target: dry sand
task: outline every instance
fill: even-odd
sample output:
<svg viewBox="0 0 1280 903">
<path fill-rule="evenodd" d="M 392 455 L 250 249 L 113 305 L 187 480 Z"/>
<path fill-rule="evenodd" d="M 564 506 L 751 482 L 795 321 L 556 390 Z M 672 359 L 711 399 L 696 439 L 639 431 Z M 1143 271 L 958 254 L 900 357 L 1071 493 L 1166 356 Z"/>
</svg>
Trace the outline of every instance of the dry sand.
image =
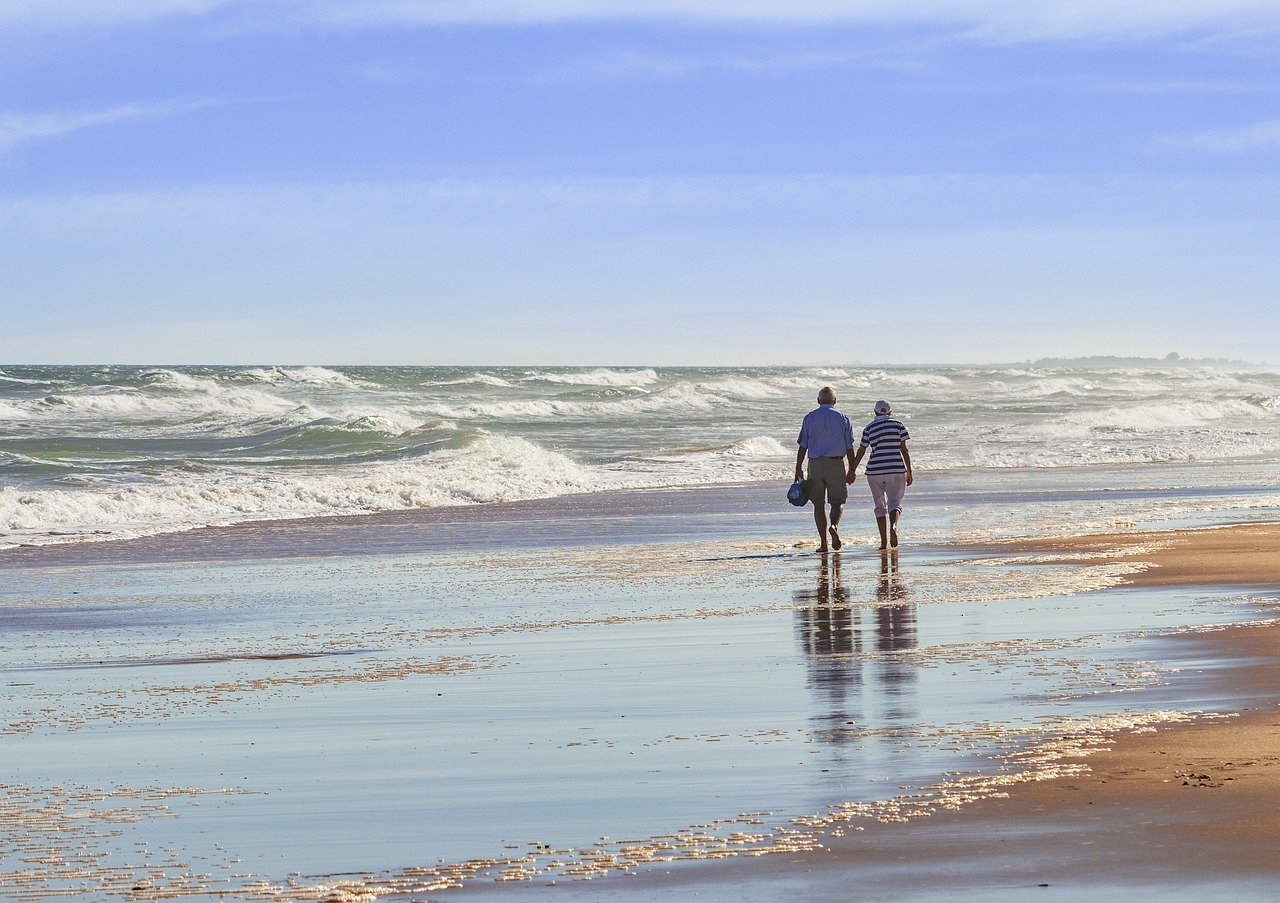
<svg viewBox="0 0 1280 903">
<path fill-rule="evenodd" d="M 1228 881 L 1249 876 L 1280 875 L 1280 707 L 1273 702 L 1229 719 L 1162 728 L 1154 732 L 1121 734 L 1110 749 L 1088 756 L 1088 774 L 1014 786 L 1008 799 L 987 799 L 953 813 L 939 813 L 917 832 L 871 832 L 855 855 L 905 857 L 924 864 L 919 883 L 940 886 L 968 871 L 962 883 L 975 882 L 974 867 L 985 863 L 992 873 L 986 880 L 1003 887 L 1070 886 L 1109 883 L 1135 885 L 1176 883 L 1183 879 Z M 1280 627 L 1234 628 L 1186 640 L 1213 645 L 1215 654 L 1234 657 L 1242 667 L 1228 672 L 1280 700 Z"/>
<path fill-rule="evenodd" d="M 1021 845 L 1025 862 L 1035 864 L 1018 877 L 1024 885 L 1080 880 L 1082 874 L 1123 871 L 1130 877 L 1222 874 L 1269 873 L 1280 877 L 1280 625 L 1264 624 L 1193 634 L 1178 641 L 1204 645 L 1204 656 L 1227 665 L 1220 674 L 1237 687 L 1249 686 L 1264 703 L 1233 718 L 1119 736 L 1111 749 L 1088 758 L 1089 774 L 1021 786 L 1006 800 L 990 800 L 943 819 L 964 827 L 957 832 L 956 845 L 966 847 L 964 855 L 1005 860 Z M 1103 553 L 1098 561 L 1118 560 L 1136 546 L 1156 547 L 1136 557 L 1152 567 L 1127 578 L 1135 586 L 1249 585 L 1267 591 L 1280 590 L 1280 523 L 1154 533 L 1068 538 L 1020 544 L 1042 552 Z"/>
<path fill-rule="evenodd" d="M 1128 583 L 1145 586 L 1200 585 L 1255 585 L 1280 590 L 1280 524 L 1247 524 L 1214 528 L 1024 540 L 1016 543 L 1021 549 L 1051 554 L 1060 552 L 1067 556 L 1091 553 L 1100 562 L 1134 559 L 1133 549 L 1144 548 L 1137 558 L 1152 565 L 1149 569 L 1129 577 Z"/>
</svg>

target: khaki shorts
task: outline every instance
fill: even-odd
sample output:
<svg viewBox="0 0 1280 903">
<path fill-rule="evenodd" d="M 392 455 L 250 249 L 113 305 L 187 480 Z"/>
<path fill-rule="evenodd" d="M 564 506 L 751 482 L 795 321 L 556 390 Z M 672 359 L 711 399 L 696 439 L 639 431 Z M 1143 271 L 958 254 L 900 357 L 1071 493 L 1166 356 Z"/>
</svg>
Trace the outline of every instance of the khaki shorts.
<svg viewBox="0 0 1280 903">
<path fill-rule="evenodd" d="M 808 458 L 808 497 L 811 502 L 820 506 L 826 503 L 839 505 L 847 501 L 848 491 L 846 480 L 845 458 Z"/>
</svg>

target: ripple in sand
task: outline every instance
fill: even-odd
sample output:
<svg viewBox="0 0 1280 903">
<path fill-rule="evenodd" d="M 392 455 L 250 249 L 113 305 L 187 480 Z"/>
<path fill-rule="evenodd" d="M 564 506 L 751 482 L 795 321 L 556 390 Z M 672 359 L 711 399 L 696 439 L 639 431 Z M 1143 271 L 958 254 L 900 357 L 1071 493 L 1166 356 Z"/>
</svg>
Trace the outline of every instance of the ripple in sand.
<svg viewBox="0 0 1280 903">
<path fill-rule="evenodd" d="M 36 693 L 23 697 L 51 704 L 22 709 L 17 717 L 0 726 L 0 735 L 26 733 L 42 729 L 58 728 L 73 731 L 95 723 L 163 719 L 211 710 L 261 694 L 278 696 L 301 690 L 355 683 L 379 683 L 421 676 L 443 676 L 501 667 L 502 661 L 498 656 L 468 657 L 446 656 L 431 660 L 406 660 L 374 661 L 357 668 L 320 668 L 294 673 L 185 685 L 147 685 L 129 689 L 115 688 Z"/>
</svg>

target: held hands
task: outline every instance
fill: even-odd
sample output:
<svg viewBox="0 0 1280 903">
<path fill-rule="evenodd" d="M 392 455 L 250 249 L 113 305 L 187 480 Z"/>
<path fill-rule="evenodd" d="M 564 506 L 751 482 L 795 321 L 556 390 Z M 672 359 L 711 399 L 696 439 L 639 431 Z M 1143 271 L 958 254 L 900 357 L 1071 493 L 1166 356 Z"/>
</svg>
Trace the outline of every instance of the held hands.
<svg viewBox="0 0 1280 903">
<path fill-rule="evenodd" d="M 851 467 L 847 474 L 846 479 L 846 484 L 849 485 L 853 484 L 856 480 L 857 472 L 853 469 Z"/>
</svg>

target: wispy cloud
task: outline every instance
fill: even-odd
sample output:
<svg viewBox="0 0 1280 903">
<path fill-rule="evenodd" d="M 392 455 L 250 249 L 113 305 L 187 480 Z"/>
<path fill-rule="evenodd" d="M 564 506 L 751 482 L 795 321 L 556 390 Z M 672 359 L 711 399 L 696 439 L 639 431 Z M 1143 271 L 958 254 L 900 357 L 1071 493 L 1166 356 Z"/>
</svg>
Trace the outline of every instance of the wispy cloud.
<svg viewBox="0 0 1280 903">
<path fill-rule="evenodd" d="M 454 179 L 420 181 L 281 183 L 110 193 L 60 194 L 0 198 L 0 226 L 21 234 L 35 229 L 109 231 L 133 222 L 167 235 L 187 229 L 219 228 L 241 236 L 253 228 L 295 237 L 327 231 L 367 236 L 399 229 L 419 238 L 427 232 L 447 236 L 469 232 L 494 237 L 526 231 L 541 236 L 550 222 L 589 222 L 593 231 L 604 222 L 609 230 L 663 228 L 654 224 L 702 218 L 717 227 L 752 230 L 776 236 L 786 221 L 802 231 L 833 221 L 884 230 L 892 226 L 978 230 L 1018 224 L 1039 228 L 1095 222 L 1170 229 L 1175 222 L 1198 224 L 1244 216 L 1280 222 L 1269 201 L 1280 183 L 1277 179 L 1206 177 L 1171 184 L 1165 177 L 988 173 L 920 174 L 761 173 L 686 176 Z"/>
<path fill-rule="evenodd" d="M 327 344 L 302 349 L 295 334 L 261 326 L 248 335 L 210 330 L 136 337 L 98 332 L 32 344 L 42 318 L 0 333 L 0 356 L 54 354 L 84 361 L 105 349 L 124 355 L 194 359 L 236 355 L 444 360 L 474 346 L 475 318 L 449 312 L 484 310 L 487 322 L 518 326 L 489 335 L 478 354 L 516 359 L 539 347 L 622 360 L 706 361 L 702 338 L 672 345 L 671 330 L 582 333 L 581 324 L 601 320 L 601 302 L 670 319 L 689 309 L 731 311 L 747 331 L 719 343 L 750 360 L 778 354 L 776 320 L 756 312 L 782 310 L 798 296 L 848 309 L 850 298 L 891 306 L 906 322 L 938 323 L 962 308 L 1015 325 L 1013 332 L 945 333 L 935 344 L 913 345 L 916 353 L 933 356 L 960 345 L 1014 357 L 1008 341 L 1026 341 L 1015 326 L 1071 309 L 1086 326 L 1105 314 L 1117 330 L 1139 330 L 1156 307 L 1192 339 L 1210 326 L 1205 299 L 1220 299 L 1252 324 L 1274 325 L 1268 294 L 1280 270 L 1269 243 L 1280 231 L 1272 198 L 1277 180 L 1246 177 L 1170 180 L 1157 174 L 1018 178 L 996 174 L 909 177 L 772 174 L 697 177 L 301 184 L 149 190 L 141 193 L 42 196 L 0 201 L 0 237 L 8 253 L 0 274 L 0 296 L 20 298 L 29 310 L 112 311 L 147 322 L 205 318 L 213 310 L 223 321 L 295 314 L 300 303 Z M 1274 328 L 1259 328 L 1217 354 L 1265 357 Z"/>
<path fill-rule="evenodd" d="M 1166 148 L 1219 154 L 1238 155 L 1259 151 L 1280 150 L 1280 119 L 1258 122 L 1242 127 L 1208 130 L 1188 135 L 1166 137 L 1162 145 Z"/>
<path fill-rule="evenodd" d="M 1194 79 L 1173 78 L 1156 79 L 1090 78 L 1074 82 L 1083 88 L 1101 93 L 1148 95 L 1183 94 L 1257 94 L 1275 92 L 1277 84 L 1265 81 Z M 1059 81 L 1065 84 L 1070 82 L 1064 79 Z"/>
<path fill-rule="evenodd" d="M 169 18 L 199 16 L 237 4 L 240 0 L 5 0 L 0 5 L 0 25 L 17 25 L 46 29 L 137 23 Z"/>
<path fill-rule="evenodd" d="M 605 21 L 633 21 L 723 24 L 930 26 L 993 41 L 1097 39 L 1106 40 L 1138 40 L 1177 35 L 1194 38 L 1280 32 L 1280 2 L 1269 0 L 1060 0 L 1014 3 L 1001 0 L 688 0 L 6 0 L 0 7 L 0 23 L 54 28 L 82 25 L 123 24 L 179 17 L 230 16 L 241 24 L 353 27 L 458 24 L 516 24 Z"/>
<path fill-rule="evenodd" d="M 582 75 L 606 78 L 646 78 L 669 79 L 723 72 L 747 75 L 761 75 L 794 70 L 859 68 L 912 72 L 919 71 L 923 65 L 919 60 L 923 49 L 901 50 L 895 49 L 875 51 L 836 51 L 787 49 L 751 52 L 697 52 L 677 53 L 630 49 L 617 49 L 600 54 L 567 60 L 559 65 L 534 73 L 533 81 L 573 80 Z"/>
<path fill-rule="evenodd" d="M 31 114 L 10 112 L 0 114 L 0 153 L 7 152 L 24 143 L 55 138 L 82 130 L 135 121 L 149 121 L 173 117 L 222 103 L 214 100 L 190 100 L 156 103 L 131 103 L 105 109 L 84 111 L 56 111 Z"/>
<path fill-rule="evenodd" d="M 800 4 L 790 0 L 496 0 L 315 0 L 294 5 L 295 10 L 318 20 L 356 24 L 384 22 L 542 22 L 572 20 L 674 20 L 687 22 L 816 24 L 841 23 L 889 25 L 920 24 L 967 28 L 997 39 L 1111 37 L 1173 34 L 1185 31 L 1280 27 L 1280 5 L 1274 0 L 1129 0 L 1125 4 L 1106 0 L 1040 0 L 1036 2 L 1010 3 L 1006 0 L 806 0 Z"/>
</svg>

